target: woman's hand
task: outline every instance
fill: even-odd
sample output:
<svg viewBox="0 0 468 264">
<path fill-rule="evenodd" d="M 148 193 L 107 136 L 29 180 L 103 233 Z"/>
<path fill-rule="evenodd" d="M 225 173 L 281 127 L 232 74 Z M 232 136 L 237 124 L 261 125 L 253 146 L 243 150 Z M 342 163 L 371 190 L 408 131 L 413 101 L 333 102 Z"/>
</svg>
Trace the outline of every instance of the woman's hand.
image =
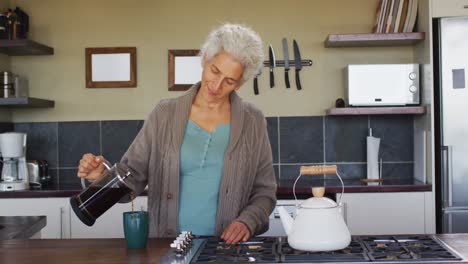
<svg viewBox="0 0 468 264">
<path fill-rule="evenodd" d="M 104 169 L 104 165 L 103 164 L 104 158 L 101 156 L 96 156 L 90 153 L 84 154 L 79 163 L 77 176 L 81 178 L 84 178 L 90 180 L 95 180 L 99 178 L 102 173 Z"/>
<path fill-rule="evenodd" d="M 251 235 L 249 230 L 245 224 L 241 222 L 237 221 L 234 221 L 225 229 L 221 235 L 221 239 L 223 239 L 224 240 L 226 244 L 235 244 L 242 240 L 243 242 L 247 241 L 250 237 Z"/>
</svg>

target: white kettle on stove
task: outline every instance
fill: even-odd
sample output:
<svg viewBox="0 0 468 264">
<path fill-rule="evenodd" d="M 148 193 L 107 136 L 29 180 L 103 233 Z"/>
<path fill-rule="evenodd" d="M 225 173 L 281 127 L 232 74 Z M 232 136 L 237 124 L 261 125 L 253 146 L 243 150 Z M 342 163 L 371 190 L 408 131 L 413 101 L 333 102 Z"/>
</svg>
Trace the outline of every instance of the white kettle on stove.
<svg viewBox="0 0 468 264">
<path fill-rule="evenodd" d="M 330 199 L 323 196 L 325 192 L 325 187 L 313 187 L 312 190 L 314 197 L 310 198 L 298 205 L 296 200 L 296 216 L 294 220 L 283 207 L 278 207 L 280 218 L 287 235 L 289 244 L 293 249 L 308 251 L 328 251 L 339 250 L 347 247 L 351 241 L 351 235 L 341 213 L 341 201 L 344 191 L 344 185 L 340 176 L 338 175 L 336 165 L 327 165 L 323 166 L 301 166 L 300 173 L 293 186 L 294 197 L 296 198 L 295 190 L 295 186 L 301 175 L 312 175 L 335 174 L 339 177 L 342 185 L 342 192 L 338 203 Z"/>
</svg>

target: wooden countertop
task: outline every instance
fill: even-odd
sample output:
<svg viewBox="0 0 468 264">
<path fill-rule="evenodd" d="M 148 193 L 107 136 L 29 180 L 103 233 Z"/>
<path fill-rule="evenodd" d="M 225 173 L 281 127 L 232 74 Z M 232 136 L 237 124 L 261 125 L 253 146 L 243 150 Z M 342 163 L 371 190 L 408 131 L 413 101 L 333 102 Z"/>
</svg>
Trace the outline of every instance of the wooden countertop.
<svg viewBox="0 0 468 264">
<path fill-rule="evenodd" d="M 49 240 L 51 239 L 39 240 L 32 239 L 30 240 L 8 240 L 0 241 L 0 263 L 5 264 L 18 264 L 29 263 L 33 264 L 42 263 L 63 263 L 70 264 L 93 263 L 160 263 L 160 259 L 168 252 L 171 239 L 149 239 L 148 245 L 146 249 L 126 249 L 125 243 L 124 239 L 83 239 L 61 240 Z M 454 263 L 468 263 L 468 234 L 445 234 L 436 236 L 458 253 L 463 260 Z M 421 263 L 423 262 L 412 261 L 407 263 Z M 375 263 L 384 263 L 382 262 L 372 262 Z M 393 264 L 400 262 L 391 262 Z"/>
<path fill-rule="evenodd" d="M 0 216 L 0 240 L 13 239 L 26 239 L 31 237 L 42 229 L 46 226 L 46 216 Z"/>
<path fill-rule="evenodd" d="M 8 240 L 0 241 L 0 263 L 5 264 L 20 264 L 27 263 L 36 264 L 40 263 L 55 264 L 72 264 L 95 263 L 107 264 L 138 263 L 160 263 L 159 259 L 167 253 L 171 239 L 149 239 L 147 248 L 143 249 L 127 249 L 124 239 L 68 239 L 63 240 L 55 239 L 31 239 L 29 240 Z"/>
</svg>

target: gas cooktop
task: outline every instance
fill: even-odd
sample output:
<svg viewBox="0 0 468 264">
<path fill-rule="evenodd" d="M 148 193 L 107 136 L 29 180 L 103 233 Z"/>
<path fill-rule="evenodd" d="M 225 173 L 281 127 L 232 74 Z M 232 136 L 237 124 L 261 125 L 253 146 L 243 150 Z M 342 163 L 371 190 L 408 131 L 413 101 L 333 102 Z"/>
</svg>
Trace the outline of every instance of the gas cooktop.
<svg viewBox="0 0 468 264">
<path fill-rule="evenodd" d="M 230 263 L 247 263 L 251 262 L 264 263 L 305 263 L 368 262 L 456 262 L 462 259 L 458 256 L 437 239 L 428 235 L 399 235 L 395 236 L 354 236 L 349 246 L 342 250 L 327 252 L 309 252 L 297 250 L 290 247 L 285 237 L 258 237 L 236 245 L 228 245 L 214 237 L 192 240 L 191 246 L 181 253 L 172 250 L 162 259 L 162 263 L 189 264 L 217 263 L 221 264 Z"/>
</svg>

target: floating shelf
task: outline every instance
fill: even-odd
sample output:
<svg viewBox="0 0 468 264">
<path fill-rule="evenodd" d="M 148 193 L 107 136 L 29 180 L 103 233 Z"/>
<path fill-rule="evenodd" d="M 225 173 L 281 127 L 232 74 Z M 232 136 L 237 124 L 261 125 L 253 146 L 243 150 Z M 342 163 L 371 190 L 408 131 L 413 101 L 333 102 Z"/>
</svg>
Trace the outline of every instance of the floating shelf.
<svg viewBox="0 0 468 264">
<path fill-rule="evenodd" d="M 25 39 L 17 39 L 15 40 L 0 40 L 0 52 L 10 56 L 15 56 L 38 55 L 50 55 L 54 54 L 54 49 L 50 47 L 36 42 L 31 40 Z"/>
<path fill-rule="evenodd" d="M 358 34 L 339 34 L 329 35 L 325 41 L 324 45 L 328 48 L 341 47 L 361 47 L 384 46 L 399 46 L 412 45 L 421 41 L 425 39 L 425 32 L 410 32 L 406 33 L 380 33 Z"/>
<path fill-rule="evenodd" d="M 412 106 L 408 107 L 357 107 L 337 108 L 333 108 L 326 110 L 326 115 L 418 115 L 426 113 L 426 108 L 423 106 Z"/>
<path fill-rule="evenodd" d="M 12 97 L 10 98 L 0 98 L 0 107 L 4 107 L 23 108 L 50 108 L 54 107 L 55 103 L 54 101 L 36 98 L 30 97 Z"/>
</svg>

